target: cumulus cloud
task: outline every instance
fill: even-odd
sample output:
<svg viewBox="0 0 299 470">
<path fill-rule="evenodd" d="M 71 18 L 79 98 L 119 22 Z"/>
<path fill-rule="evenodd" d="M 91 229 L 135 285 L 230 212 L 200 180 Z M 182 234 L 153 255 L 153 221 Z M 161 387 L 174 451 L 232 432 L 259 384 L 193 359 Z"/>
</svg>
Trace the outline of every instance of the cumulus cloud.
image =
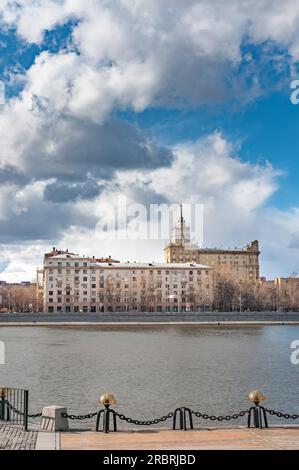
<svg viewBox="0 0 299 470">
<path fill-rule="evenodd" d="M 25 247 L 27 272 L 30 255 L 29 241 L 37 240 L 40 251 L 45 247 L 39 240 L 58 241 L 84 251 L 87 245 L 97 254 L 99 245 L 93 231 L 99 206 L 107 201 L 116 200 L 119 194 L 126 194 L 131 202 L 199 202 L 205 205 L 205 234 L 207 245 L 243 244 L 251 238 L 271 239 L 272 243 L 264 241 L 264 252 L 268 272 L 277 272 L 283 264 L 293 270 L 294 258 L 292 254 L 298 245 L 298 210 L 271 213 L 265 206 L 278 188 L 278 172 L 269 165 L 256 165 L 240 160 L 237 148 L 217 132 L 196 142 L 184 143 L 171 149 L 161 146 L 150 134 L 119 118 L 119 112 L 129 110 L 140 112 L 150 107 L 187 108 L 234 98 L 244 103 L 264 92 L 260 71 L 249 52 L 244 55 L 243 46 L 253 44 L 264 48 L 263 61 L 267 61 L 276 45 L 289 53 L 278 59 L 287 67 L 299 59 L 299 3 L 290 0 L 222 0 L 116 0 L 112 2 L 103 0 L 0 0 L 0 22 L 5 29 L 14 28 L 24 41 L 41 45 L 46 32 L 71 20 L 74 24 L 67 46 L 55 53 L 44 50 L 37 55 L 33 64 L 22 76 L 24 87 L 19 95 L 10 99 L 0 110 L 1 147 L 0 152 L 0 238 L 9 260 L 5 276 L 9 278 L 16 267 L 14 248 L 7 245 L 19 242 Z M 125 250 L 129 257 L 161 258 L 161 242 L 153 242 L 151 246 L 129 242 L 121 247 L 109 242 L 101 244 L 102 253 L 122 258 Z M 31 263 L 36 261 L 36 250 Z"/>
</svg>

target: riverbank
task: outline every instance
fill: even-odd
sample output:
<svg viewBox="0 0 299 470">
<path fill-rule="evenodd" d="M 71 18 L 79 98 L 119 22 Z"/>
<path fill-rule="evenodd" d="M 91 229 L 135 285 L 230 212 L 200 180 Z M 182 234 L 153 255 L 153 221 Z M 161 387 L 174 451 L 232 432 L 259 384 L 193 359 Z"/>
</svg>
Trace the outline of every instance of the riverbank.
<svg viewBox="0 0 299 470">
<path fill-rule="evenodd" d="M 85 313 L 68 313 L 60 314 L 38 313 L 26 313 L 4 314 L 0 314 L 0 326 L 89 326 L 95 326 L 106 327 L 127 325 L 134 326 L 161 326 L 173 325 L 226 326 L 275 325 L 299 325 L 299 312 L 202 312 L 168 313 L 123 313 L 105 313 L 101 314 Z"/>
<path fill-rule="evenodd" d="M 35 323 L 27 322 L 0 322 L 0 327 L 67 327 L 90 327 L 90 326 L 98 328 L 125 327 L 129 326 L 132 327 L 138 327 L 142 326 L 155 327 L 182 326 L 217 327 L 236 327 L 265 326 L 269 325 L 274 326 L 284 326 L 299 325 L 299 321 L 288 321 L 282 322 L 276 321 L 252 321 L 232 322 L 228 321 L 224 322 L 185 322 L 179 321 L 181 322 L 107 322 L 103 323 L 87 322 L 33 322 Z"/>
</svg>

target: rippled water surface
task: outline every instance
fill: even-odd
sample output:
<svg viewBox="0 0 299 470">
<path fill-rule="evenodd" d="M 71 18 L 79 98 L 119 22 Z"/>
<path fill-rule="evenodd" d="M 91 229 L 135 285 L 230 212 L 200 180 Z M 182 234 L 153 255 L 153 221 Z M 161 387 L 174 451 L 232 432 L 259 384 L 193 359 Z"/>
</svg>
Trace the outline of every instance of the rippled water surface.
<svg viewBox="0 0 299 470">
<path fill-rule="evenodd" d="M 195 326 L 146 327 L 40 327 L 0 327 L 0 340 L 6 344 L 6 365 L 0 365 L 0 384 L 30 389 L 30 411 L 37 412 L 45 405 L 56 404 L 66 405 L 69 412 L 84 413 L 96 410 L 99 395 L 106 391 L 113 392 L 118 401 L 117 409 L 132 417 L 151 419 L 173 410 L 178 405 L 188 405 L 194 409 L 217 414 L 248 408 L 247 392 L 258 387 L 268 396 L 267 406 L 299 414 L 299 366 L 292 365 L 290 359 L 291 352 L 290 345 L 291 341 L 299 338 L 299 326 L 272 326 L 227 328 L 223 327 L 206 328 Z"/>
</svg>

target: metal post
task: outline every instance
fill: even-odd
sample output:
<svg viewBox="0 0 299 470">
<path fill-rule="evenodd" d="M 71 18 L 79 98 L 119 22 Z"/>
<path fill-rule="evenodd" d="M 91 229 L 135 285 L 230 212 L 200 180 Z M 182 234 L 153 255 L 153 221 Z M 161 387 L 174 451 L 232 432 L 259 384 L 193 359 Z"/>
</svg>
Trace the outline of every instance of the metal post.
<svg viewBox="0 0 299 470">
<path fill-rule="evenodd" d="M 29 394 L 28 390 L 24 390 L 24 411 L 23 422 L 24 430 L 27 431 L 28 429 L 28 410 Z"/>
<path fill-rule="evenodd" d="M 109 406 L 111 405 L 104 405 L 105 407 L 104 414 L 103 425 L 104 429 L 104 433 L 109 433 L 109 412 L 110 414 Z"/>
<path fill-rule="evenodd" d="M 6 396 L 2 395 L 0 397 L 1 402 L 0 405 L 0 418 L 1 420 L 5 420 L 5 397 Z"/>
</svg>

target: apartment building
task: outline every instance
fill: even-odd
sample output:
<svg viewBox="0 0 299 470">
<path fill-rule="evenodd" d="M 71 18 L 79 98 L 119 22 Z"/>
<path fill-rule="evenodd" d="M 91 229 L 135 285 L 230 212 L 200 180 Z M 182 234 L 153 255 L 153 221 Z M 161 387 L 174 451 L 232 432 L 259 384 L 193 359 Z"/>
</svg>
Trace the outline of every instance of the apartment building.
<svg viewBox="0 0 299 470">
<path fill-rule="evenodd" d="M 206 265 L 213 267 L 218 272 L 223 272 L 231 275 L 234 280 L 238 282 L 250 282 L 254 283 L 258 282 L 260 277 L 259 260 L 260 251 L 259 250 L 259 244 L 257 240 L 252 242 L 243 248 L 226 249 L 220 248 L 201 248 L 190 242 L 190 228 L 187 226 L 182 214 L 176 224 L 172 229 L 170 243 L 164 248 L 165 259 L 166 263 L 194 263 Z"/>
<path fill-rule="evenodd" d="M 201 310 L 209 310 L 212 304 L 213 296 L 213 268 L 195 263 L 123 263 L 111 261 L 107 262 L 98 261 L 98 259 L 84 257 L 66 251 L 45 256 L 43 270 L 39 272 L 39 282 L 43 284 L 44 310 L 51 313 L 68 312 L 132 312 L 136 311 L 163 312 L 171 312 Z"/>
</svg>

